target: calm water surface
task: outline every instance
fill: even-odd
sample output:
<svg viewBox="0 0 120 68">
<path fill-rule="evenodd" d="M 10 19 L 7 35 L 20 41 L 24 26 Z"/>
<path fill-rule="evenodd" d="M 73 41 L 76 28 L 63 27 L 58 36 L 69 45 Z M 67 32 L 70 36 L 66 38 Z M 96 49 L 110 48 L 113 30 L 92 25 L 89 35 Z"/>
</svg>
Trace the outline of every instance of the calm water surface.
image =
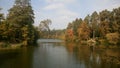
<svg viewBox="0 0 120 68">
<path fill-rule="evenodd" d="M 119 64 L 120 58 L 120 50 L 114 49 L 116 50 L 112 49 L 113 50 L 109 49 L 100 51 L 96 50 L 92 51 L 89 47 L 85 46 L 81 46 L 76 44 L 71 43 L 67 44 L 59 43 L 40 43 L 39 46 L 35 47 L 32 47 L 24 48 L 14 51 L 8 51 L 11 53 L 6 54 L 2 53 L 2 50 L 0 53 L 0 68 L 120 68 L 120 62 Z"/>
</svg>

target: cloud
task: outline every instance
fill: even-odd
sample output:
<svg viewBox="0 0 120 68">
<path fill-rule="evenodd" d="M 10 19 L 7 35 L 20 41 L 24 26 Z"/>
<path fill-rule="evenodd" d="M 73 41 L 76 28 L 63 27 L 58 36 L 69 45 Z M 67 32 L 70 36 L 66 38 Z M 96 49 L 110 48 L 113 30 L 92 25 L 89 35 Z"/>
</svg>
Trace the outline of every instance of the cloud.
<svg viewBox="0 0 120 68">
<path fill-rule="evenodd" d="M 120 6 L 120 0 L 103 0 L 101 4 L 100 1 L 101 3 L 101 0 L 99 1 L 94 1 L 97 2 L 93 5 L 94 7 L 93 11 L 94 10 L 96 10 L 101 11 L 105 9 L 112 10 L 114 8 L 116 8 Z M 96 7 L 96 5 L 97 5 L 97 6 Z"/>
<path fill-rule="evenodd" d="M 42 10 L 41 9 L 43 15 L 42 15 L 44 18 L 45 20 L 48 16 L 50 20 L 51 18 L 52 22 L 51 28 L 53 28 L 51 29 L 55 28 L 59 29 L 66 28 L 67 24 L 71 21 L 75 19 L 78 15 L 76 12 L 71 11 L 68 7 L 71 3 L 75 2 L 77 0 L 46 0 L 46 3 L 49 3 L 43 7 Z M 45 13 L 47 14 L 44 14 Z"/>
<path fill-rule="evenodd" d="M 47 3 L 72 3 L 76 1 L 77 0 L 46 0 Z"/>
<path fill-rule="evenodd" d="M 78 15 L 78 14 L 74 12 L 67 9 L 61 9 L 63 10 L 59 10 L 58 13 L 58 14 L 63 16 L 66 17 L 64 16 L 70 17 L 74 17 Z"/>
<path fill-rule="evenodd" d="M 51 27 L 52 29 L 55 28 L 59 29 L 64 28 L 66 28 L 67 24 L 72 21 L 76 18 L 83 18 L 88 14 L 90 14 L 95 11 L 99 12 L 105 9 L 112 10 L 114 8 L 116 8 L 120 6 L 120 0 L 102 0 L 104 1 L 98 0 L 89 0 L 91 1 L 83 0 L 44 0 L 44 3 L 43 4 L 38 13 L 34 13 L 37 15 L 35 17 L 37 18 L 34 20 L 38 20 L 35 22 L 41 21 L 48 18 L 52 20 L 52 24 Z M 43 1 L 43 0 L 39 0 L 42 1 Z"/>
<path fill-rule="evenodd" d="M 43 8 L 45 10 L 51 10 L 64 8 L 64 5 L 60 3 L 55 3 L 57 4 L 51 4 Z"/>
<path fill-rule="evenodd" d="M 43 10 L 47 11 L 51 11 L 55 13 L 59 16 L 61 16 L 65 18 L 67 17 L 71 18 L 72 17 L 76 17 L 78 14 L 77 13 L 72 11 L 68 9 L 66 4 L 60 3 L 52 3 L 48 5 L 43 8 Z M 49 1 L 58 1 L 56 2 L 63 1 L 70 1 L 68 0 L 46 0 Z M 74 0 L 69 0 L 72 2 Z"/>
<path fill-rule="evenodd" d="M 67 27 L 68 23 L 74 20 L 74 18 L 69 18 L 65 16 L 60 16 L 52 19 L 52 24 L 50 28 L 52 29 L 56 28 L 54 29 L 63 29 Z"/>
<path fill-rule="evenodd" d="M 107 6 L 107 9 L 112 10 L 113 8 L 117 8 L 120 7 L 120 1 L 118 0 L 114 1 L 116 0 L 112 0 L 111 6 L 109 6 L 111 7 Z"/>
</svg>

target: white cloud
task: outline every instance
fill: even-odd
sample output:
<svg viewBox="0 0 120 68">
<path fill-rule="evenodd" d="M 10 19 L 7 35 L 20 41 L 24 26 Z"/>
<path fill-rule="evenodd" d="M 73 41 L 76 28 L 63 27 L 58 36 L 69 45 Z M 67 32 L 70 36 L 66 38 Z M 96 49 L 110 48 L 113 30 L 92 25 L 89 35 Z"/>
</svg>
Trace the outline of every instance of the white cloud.
<svg viewBox="0 0 120 68">
<path fill-rule="evenodd" d="M 51 27 L 52 29 L 55 28 L 59 29 L 66 28 L 67 24 L 71 21 L 75 19 L 78 15 L 77 13 L 72 11 L 67 8 L 68 5 L 70 5 L 70 3 L 77 1 L 75 0 L 47 0 L 45 1 L 49 4 L 44 7 L 42 8 L 44 9 L 42 9 L 44 15 L 41 15 L 45 17 L 43 18 L 46 19 L 46 17 L 50 17 L 48 18 L 52 20 L 52 23 Z M 45 15 L 44 13 L 45 11 L 46 13 Z"/>
<path fill-rule="evenodd" d="M 59 10 L 58 13 L 60 15 L 61 15 L 65 17 L 66 16 L 70 18 L 71 17 L 76 17 L 78 14 L 74 12 L 67 9 L 61 9 L 63 10 Z"/>
<path fill-rule="evenodd" d="M 78 14 L 68 9 L 66 4 L 58 3 L 53 3 L 51 4 L 50 4 L 44 7 L 43 10 L 47 11 L 45 10 L 49 11 L 49 10 L 55 13 L 59 16 L 61 16 L 65 18 L 68 17 L 68 18 L 75 17 L 78 15 Z M 54 1 L 58 1 L 59 0 L 54 0 Z M 50 1 L 51 0 L 49 0 L 49 1 Z M 60 0 L 61 1 L 63 0 Z M 67 1 L 68 0 L 66 0 L 66 1 Z"/>
<path fill-rule="evenodd" d="M 74 20 L 74 18 L 69 18 L 65 16 L 58 16 L 60 17 L 53 18 L 52 21 L 51 29 L 55 28 L 58 29 L 63 29 L 67 27 L 68 23 Z"/>
<path fill-rule="evenodd" d="M 60 3 L 56 4 L 52 4 L 45 7 L 43 9 L 48 11 L 49 10 L 53 11 L 54 13 L 56 11 L 57 14 L 61 16 L 61 15 L 64 16 L 72 17 L 77 16 L 77 13 L 74 12 L 69 10 L 65 7 L 66 6 Z"/>
<path fill-rule="evenodd" d="M 103 0 L 105 1 L 97 0 L 92 0 L 88 2 L 86 1 L 70 0 L 45 0 L 46 4 L 44 7 L 43 6 L 39 13 L 35 13 L 40 17 L 36 18 L 39 19 L 41 21 L 48 18 L 52 20 L 52 24 L 51 27 L 52 29 L 55 28 L 59 29 L 64 28 L 66 28 L 68 23 L 72 21 L 76 18 L 83 17 L 83 19 L 85 15 L 86 17 L 86 15 L 91 13 L 95 11 L 99 12 L 100 11 L 105 10 L 103 9 L 108 9 L 110 10 L 117 7 L 118 6 L 120 6 L 119 2 L 120 4 L 120 2 L 112 0 Z M 85 3 L 87 4 L 84 4 Z M 75 7 L 77 8 L 74 8 Z"/>
<path fill-rule="evenodd" d="M 108 6 L 107 5 L 107 9 L 112 10 L 113 8 L 117 8 L 120 7 L 120 1 L 114 1 L 112 2 L 110 7 Z"/>
<path fill-rule="evenodd" d="M 54 4 L 51 4 L 43 8 L 44 10 L 48 10 L 59 9 L 64 8 L 64 4 L 58 3 Z"/>
<path fill-rule="evenodd" d="M 72 3 L 76 1 L 77 0 L 46 0 L 47 3 Z"/>
<path fill-rule="evenodd" d="M 97 4 L 94 5 L 99 5 L 95 7 L 95 9 L 100 8 L 99 10 L 101 10 L 101 11 L 105 9 L 112 10 L 114 8 L 116 8 L 120 6 L 120 1 L 116 0 L 103 0 L 101 4 L 100 2 L 102 1 L 97 1 Z"/>
</svg>

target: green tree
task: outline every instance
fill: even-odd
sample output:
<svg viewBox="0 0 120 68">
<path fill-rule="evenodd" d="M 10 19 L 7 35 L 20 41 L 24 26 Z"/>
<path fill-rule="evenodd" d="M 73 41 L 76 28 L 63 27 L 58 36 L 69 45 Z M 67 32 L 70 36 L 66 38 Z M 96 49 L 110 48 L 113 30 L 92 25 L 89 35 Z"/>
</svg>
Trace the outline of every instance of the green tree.
<svg viewBox="0 0 120 68">
<path fill-rule="evenodd" d="M 6 30 L 7 30 L 6 24 L 7 25 L 4 20 L 6 19 L 4 19 L 4 15 L 5 14 L 1 13 L 2 8 L 0 8 L 0 41 L 7 39 L 7 35 L 8 35 Z"/>
<path fill-rule="evenodd" d="M 105 38 L 105 36 L 106 34 L 111 32 L 111 29 L 110 24 L 111 26 L 110 19 L 110 11 L 106 10 L 105 10 L 101 12 L 100 13 L 100 26 L 99 24 L 100 28 L 99 26 L 100 30 L 100 36 L 104 38 Z"/>
<path fill-rule="evenodd" d="M 35 37 L 35 32 L 34 28 L 32 24 L 34 23 L 34 15 L 30 2 L 30 0 L 16 0 L 14 5 L 9 11 L 9 15 L 8 13 L 7 18 L 6 20 L 8 29 L 7 31 L 9 32 L 9 36 L 7 37 L 9 37 L 9 41 L 13 43 L 23 43 L 23 45 L 26 45 L 34 43 L 34 40 L 36 40 Z"/>
<path fill-rule="evenodd" d="M 94 38 L 99 36 L 99 29 L 98 31 L 99 25 L 98 27 L 99 23 L 99 20 L 100 22 L 98 14 L 96 11 L 92 13 L 90 21 L 91 21 L 90 24 L 92 37 Z"/>
<path fill-rule="evenodd" d="M 3 13 L 1 13 L 2 8 L 0 8 L 0 23 L 4 20 L 4 16 Z"/>
<path fill-rule="evenodd" d="M 112 19 L 113 25 L 112 23 L 113 32 L 119 32 L 120 34 L 120 6 L 119 8 L 113 9 L 111 16 L 112 15 L 111 21 Z"/>
<path fill-rule="evenodd" d="M 104 40 L 105 44 L 108 40 L 109 43 L 116 44 L 120 43 L 118 40 L 120 39 L 120 7 L 118 8 L 113 9 L 113 11 L 104 10 L 99 13 L 99 15 L 96 11 L 94 12 L 93 12 L 91 16 L 89 15 L 87 15 L 84 19 L 83 21 L 80 17 L 80 19 L 77 19 L 70 23 L 68 25 L 65 32 L 65 36 L 66 40 L 76 40 L 85 41 L 90 38 L 95 38 L 97 40 L 101 40 L 103 42 Z M 116 39 L 115 41 L 113 40 Z M 96 38 L 97 37 L 99 38 Z"/>
<path fill-rule="evenodd" d="M 84 21 L 88 24 L 90 24 L 91 17 L 92 16 L 88 15 L 84 18 Z"/>
<path fill-rule="evenodd" d="M 81 17 L 80 19 L 76 19 L 76 20 L 72 22 L 73 26 L 73 32 L 76 37 L 78 37 L 78 33 L 77 30 L 79 26 L 82 22 L 82 21 Z"/>
</svg>

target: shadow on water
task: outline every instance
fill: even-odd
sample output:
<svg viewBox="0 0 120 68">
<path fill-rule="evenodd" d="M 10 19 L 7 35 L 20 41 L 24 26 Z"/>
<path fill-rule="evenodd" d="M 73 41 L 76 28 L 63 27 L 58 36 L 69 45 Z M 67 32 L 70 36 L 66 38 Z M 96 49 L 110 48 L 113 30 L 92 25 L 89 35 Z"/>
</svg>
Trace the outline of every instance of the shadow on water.
<svg viewBox="0 0 120 68">
<path fill-rule="evenodd" d="M 0 51 L 1 52 L 0 55 L 0 68 L 32 68 L 32 55 L 33 57 L 32 52 L 33 54 L 32 50 L 33 50 L 30 46 L 28 50 L 28 48 L 23 48 L 16 50 L 10 50 L 4 51 Z M 28 51 L 29 51 L 29 52 L 28 53 Z"/>
</svg>

